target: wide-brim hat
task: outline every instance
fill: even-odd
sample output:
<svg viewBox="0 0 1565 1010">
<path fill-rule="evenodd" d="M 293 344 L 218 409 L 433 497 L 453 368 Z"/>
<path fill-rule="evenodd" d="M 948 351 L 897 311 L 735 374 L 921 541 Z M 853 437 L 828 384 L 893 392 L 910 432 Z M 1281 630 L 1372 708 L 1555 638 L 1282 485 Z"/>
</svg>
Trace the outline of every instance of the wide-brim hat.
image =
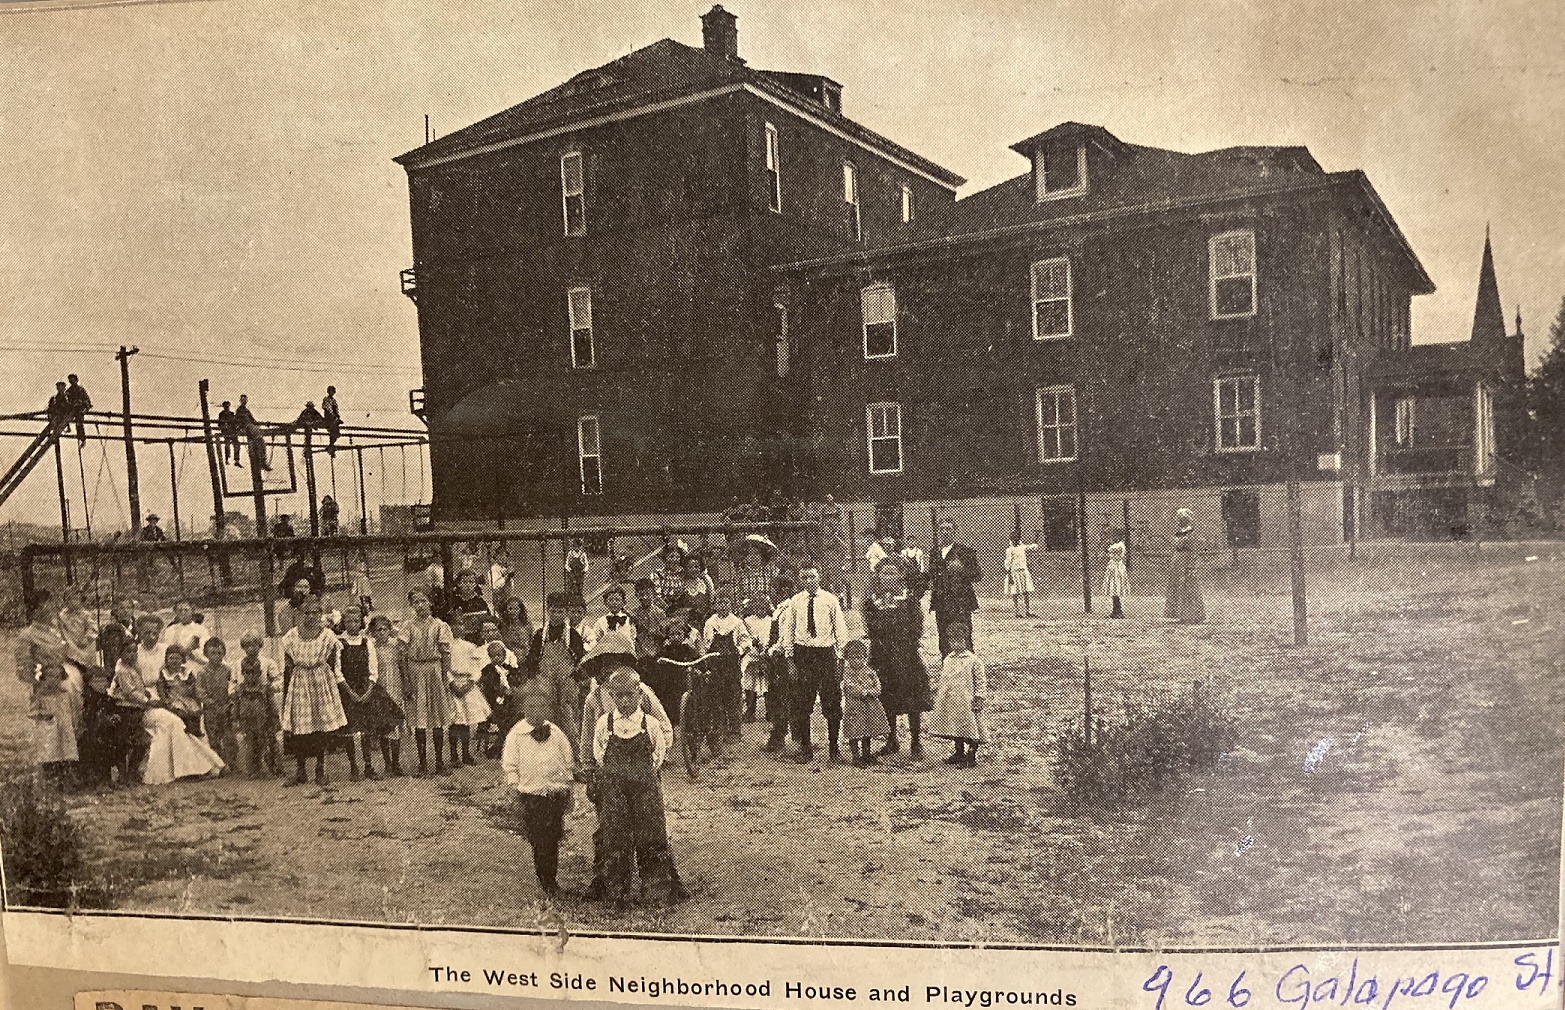
<svg viewBox="0 0 1565 1010">
<path fill-rule="evenodd" d="M 591 677 L 602 680 L 602 675 L 618 666 L 627 666 L 634 669 L 636 664 L 635 648 L 628 636 L 618 631 L 611 631 L 604 634 L 578 665 L 576 673 L 580 677 Z"/>
<path fill-rule="evenodd" d="M 779 546 L 767 537 L 761 534 L 749 534 L 744 538 L 743 543 L 748 546 L 753 546 L 761 550 L 765 558 L 769 560 L 777 555 L 780 550 Z"/>
</svg>

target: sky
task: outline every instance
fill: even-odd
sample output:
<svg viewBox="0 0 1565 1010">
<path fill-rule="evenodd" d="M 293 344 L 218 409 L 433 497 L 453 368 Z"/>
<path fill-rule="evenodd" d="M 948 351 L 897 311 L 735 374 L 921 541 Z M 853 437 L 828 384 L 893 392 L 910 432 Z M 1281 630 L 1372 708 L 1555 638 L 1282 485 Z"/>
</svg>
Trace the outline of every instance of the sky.
<svg viewBox="0 0 1565 1010">
<path fill-rule="evenodd" d="M 413 427 L 406 392 L 419 384 L 415 306 L 400 294 L 398 271 L 411 264 L 406 177 L 389 159 L 422 143 L 426 113 L 442 135 L 664 36 L 697 46 L 707 0 L 616 6 L 574 0 L 311 2 L 56 0 L 0 5 L 0 170 L 0 413 L 38 409 L 66 371 L 78 372 L 100 406 L 118 409 L 118 344 L 141 347 L 131 366 L 135 411 L 196 414 L 196 381 L 211 378 L 215 401 L 248 392 L 262 419 L 290 417 L 334 382 L 348 422 Z M 1011 0 L 774 3 L 734 0 L 742 55 L 755 67 L 825 73 L 844 84 L 844 113 L 970 179 L 961 196 L 1021 173 L 1027 166 L 1007 145 L 1067 119 L 1102 125 L 1128 142 L 1195 151 L 1244 144 L 1304 144 L 1328 170 L 1364 169 L 1440 289 L 1414 300 L 1414 341 L 1463 340 L 1469 331 L 1485 227 L 1490 228 L 1508 324 L 1519 307 L 1534 359 L 1565 294 L 1565 163 L 1557 146 L 1565 91 L 1565 4 L 1541 2 L 1132 0 L 1071 6 Z M 97 529 L 124 525 L 122 453 L 92 446 L 67 478 L 85 482 Z M 42 466 L 0 511 L 0 520 L 58 521 L 52 466 Z M 203 458 L 194 450 L 177 467 L 185 515 L 212 511 Z M 143 451 L 143 507 L 170 514 L 167 451 Z M 419 482 L 371 456 L 371 508 L 383 479 L 388 500 L 419 498 Z M 6 466 L 26 443 L 0 444 Z"/>
</svg>

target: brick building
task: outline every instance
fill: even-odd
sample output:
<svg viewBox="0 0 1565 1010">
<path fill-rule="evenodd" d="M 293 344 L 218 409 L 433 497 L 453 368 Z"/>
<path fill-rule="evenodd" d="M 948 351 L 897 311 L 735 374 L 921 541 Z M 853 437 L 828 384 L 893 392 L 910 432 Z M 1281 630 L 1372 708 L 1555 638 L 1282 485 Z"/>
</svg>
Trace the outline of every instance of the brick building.
<svg viewBox="0 0 1565 1010">
<path fill-rule="evenodd" d="M 850 502 L 892 520 L 936 502 L 1045 498 L 1042 524 L 1057 540 L 1070 535 L 1069 509 L 1049 511 L 1049 498 L 1085 494 L 1099 511 L 1140 495 L 1155 512 L 1189 504 L 1218 521 L 1236 544 L 1282 539 L 1282 482 L 1301 477 L 1309 538 L 1331 542 L 1365 528 L 1405 529 L 1415 514 L 1443 520 L 1453 507 L 1431 487 L 1482 486 L 1486 472 L 1395 474 L 1405 460 L 1381 444 L 1395 397 L 1434 393 L 1460 389 L 1473 403 L 1469 442 L 1492 453 L 1494 404 L 1483 398 L 1520 352 L 1479 299 L 1486 336 L 1474 338 L 1460 378 L 1410 341 L 1410 301 L 1434 286 L 1371 183 L 1361 171 L 1326 172 L 1303 147 L 1241 147 L 1191 154 L 1127 143 L 1100 126 L 1064 123 L 1012 146 L 1029 167 L 1002 183 L 957 201 L 958 177 L 843 116 L 841 87 L 823 75 L 753 70 L 739 58 L 735 18 L 718 5 L 704 17 L 701 50 L 664 39 L 399 158 L 409 175 L 415 261 L 405 283 L 418 305 L 437 509 L 442 518 L 712 512 L 758 492 Z"/>
<path fill-rule="evenodd" d="M 753 70 L 738 55 L 737 19 L 718 5 L 702 18 L 704 46 L 698 49 L 665 39 L 574 77 L 558 87 L 399 157 L 409 179 L 414 266 L 404 273 L 404 291 L 417 302 L 425 384 L 418 409 L 430 425 L 436 513 L 442 518 L 707 511 L 790 481 L 805 390 L 773 298 L 775 263 L 895 244 L 947 230 L 959 177 L 845 117 L 840 85 L 823 75 Z"/>
</svg>

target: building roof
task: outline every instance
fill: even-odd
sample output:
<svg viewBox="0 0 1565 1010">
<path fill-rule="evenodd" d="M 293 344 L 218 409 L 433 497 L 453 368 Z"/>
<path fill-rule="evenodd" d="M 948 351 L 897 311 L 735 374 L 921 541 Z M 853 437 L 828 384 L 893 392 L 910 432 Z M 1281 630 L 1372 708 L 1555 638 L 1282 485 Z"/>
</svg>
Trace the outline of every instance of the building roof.
<svg viewBox="0 0 1565 1010">
<path fill-rule="evenodd" d="M 1021 221 L 1041 221 L 1108 209 L 1154 205 L 1176 200 L 1246 195 L 1292 181 L 1325 179 L 1327 175 L 1303 147 L 1231 148 L 1196 155 L 1121 142 L 1103 128 L 1066 123 L 1013 146 L 1024 153 L 1063 134 L 1097 142 L 1110 154 L 1112 171 L 1088 171 L 1087 192 L 1071 199 L 1037 201 L 1030 171 L 957 201 L 952 233 L 973 233 Z"/>
<path fill-rule="evenodd" d="M 534 135 L 584 121 L 614 115 L 722 89 L 755 91 L 816 119 L 858 141 L 906 163 L 953 189 L 965 179 L 829 108 L 799 89 L 807 81 L 830 81 L 820 76 L 759 70 L 665 38 L 601 66 L 579 73 L 564 83 L 523 102 L 392 159 L 410 171 L 524 140 Z"/>
<path fill-rule="evenodd" d="M 1485 359 L 1469 341 L 1415 344 L 1403 349 L 1383 351 L 1366 366 L 1366 377 L 1373 380 L 1392 380 L 1407 382 L 1439 376 L 1479 378 L 1492 373 L 1496 366 Z"/>
<path fill-rule="evenodd" d="M 1366 176 L 1360 171 L 1326 172 L 1304 146 L 1239 146 L 1192 154 L 1124 142 L 1102 127 L 1069 121 L 1012 145 L 1013 150 L 1029 155 L 1041 145 L 1058 140 L 1079 139 L 1103 150 L 1106 160 L 1088 168 L 1086 192 L 1061 199 L 1038 200 L 1031 170 L 956 201 L 947 235 L 895 246 L 786 265 L 779 270 L 826 267 L 886 259 L 921 250 L 957 247 L 1106 220 L 1206 206 L 1227 201 L 1347 187 L 1383 226 L 1389 242 L 1402 253 L 1415 294 L 1434 291 L 1432 281 Z"/>
<path fill-rule="evenodd" d="M 1503 341 L 1507 335 L 1505 327 L 1504 313 L 1499 294 L 1491 242 L 1486 232 L 1475 306 L 1475 311 L 1471 335 L 1471 340 L 1477 343 Z"/>
</svg>

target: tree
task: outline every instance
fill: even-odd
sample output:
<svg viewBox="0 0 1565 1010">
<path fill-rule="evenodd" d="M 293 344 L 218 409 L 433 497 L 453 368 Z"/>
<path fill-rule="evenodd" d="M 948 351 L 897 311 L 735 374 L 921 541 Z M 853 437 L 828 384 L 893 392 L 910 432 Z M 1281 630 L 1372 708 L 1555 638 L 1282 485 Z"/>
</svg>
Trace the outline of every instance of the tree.
<svg viewBox="0 0 1565 1010">
<path fill-rule="evenodd" d="M 1561 501 L 1560 490 L 1565 487 L 1565 298 L 1550 328 L 1549 348 L 1540 364 L 1529 377 L 1526 392 L 1527 411 L 1529 420 L 1525 456 L 1529 468 L 1540 474 L 1551 490 L 1545 496 L 1551 506 L 1557 507 Z"/>
</svg>

